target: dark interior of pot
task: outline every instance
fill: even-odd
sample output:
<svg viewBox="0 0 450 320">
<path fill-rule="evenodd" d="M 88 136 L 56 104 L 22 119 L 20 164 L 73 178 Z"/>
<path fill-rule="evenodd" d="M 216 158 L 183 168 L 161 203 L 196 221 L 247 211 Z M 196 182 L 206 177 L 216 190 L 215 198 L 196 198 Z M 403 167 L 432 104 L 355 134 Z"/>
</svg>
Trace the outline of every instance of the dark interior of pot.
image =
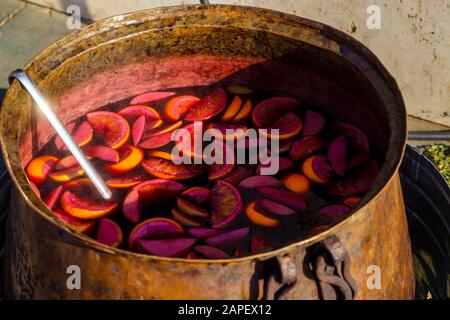
<svg viewBox="0 0 450 320">
<path fill-rule="evenodd" d="M 55 105 L 58 116 L 66 123 L 88 112 L 108 104 L 122 100 L 147 91 L 198 86 L 213 86 L 225 84 L 244 84 L 252 88 L 304 101 L 333 114 L 362 129 L 368 136 L 380 154 L 386 155 L 390 134 L 388 111 L 377 93 L 364 74 L 347 61 L 332 52 L 265 32 L 228 29 L 209 29 L 171 33 L 167 31 L 165 36 L 152 33 L 134 38 L 121 39 L 87 51 L 64 63 L 44 81 L 46 91 Z M 39 116 L 30 125 L 20 147 L 21 158 L 24 166 L 54 134 L 47 120 Z M 153 37 L 164 38 L 165 43 L 153 48 L 148 46 Z M 171 43 L 179 43 L 174 48 Z"/>
<path fill-rule="evenodd" d="M 164 18 L 143 22 L 138 19 L 148 16 L 141 13 L 124 18 L 128 23 L 115 24 L 114 20 L 105 21 L 58 43 L 40 54 L 28 70 L 39 82 L 40 87 L 54 105 L 61 120 L 66 123 L 100 107 L 149 91 L 198 86 L 213 86 L 225 84 L 240 84 L 259 90 L 307 102 L 360 128 L 366 133 L 379 156 L 387 160 L 371 194 L 377 193 L 393 173 L 400 160 L 404 139 L 404 110 L 395 85 L 378 61 L 358 43 L 345 37 L 339 38 L 334 30 L 310 32 L 317 26 L 312 23 L 289 16 L 283 16 L 288 22 L 289 27 L 285 33 L 267 27 L 248 28 L 238 15 L 215 25 L 205 25 L 197 26 L 170 20 L 170 16 L 188 18 L 181 8 L 168 12 Z M 21 111 L 11 117 L 18 116 L 19 159 L 24 167 L 55 134 L 46 119 L 39 115 L 31 115 L 30 99 L 16 89 L 6 99 L 16 106 L 21 105 Z M 95 36 L 88 38 L 91 30 L 97 30 Z"/>
</svg>

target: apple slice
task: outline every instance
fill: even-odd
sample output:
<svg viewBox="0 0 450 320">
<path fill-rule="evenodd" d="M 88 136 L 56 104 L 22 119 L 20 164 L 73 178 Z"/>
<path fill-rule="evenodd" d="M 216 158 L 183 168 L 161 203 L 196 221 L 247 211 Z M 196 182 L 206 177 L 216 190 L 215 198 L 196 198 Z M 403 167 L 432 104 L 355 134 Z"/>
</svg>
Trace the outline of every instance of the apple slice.
<svg viewBox="0 0 450 320">
<path fill-rule="evenodd" d="M 211 191 L 208 189 L 204 187 L 193 187 L 186 190 L 181 193 L 181 197 L 193 202 L 198 205 L 202 206 L 203 205 L 208 205 L 210 202 L 211 195 Z"/>
<path fill-rule="evenodd" d="M 181 95 L 183 96 L 178 96 L 171 99 L 167 102 L 164 108 L 164 113 L 167 118 L 172 121 L 177 121 L 181 119 L 189 110 L 192 106 L 200 100 L 199 98 L 194 96 L 188 95 Z"/>
<path fill-rule="evenodd" d="M 256 189 L 262 197 L 270 199 L 297 210 L 306 211 L 308 206 L 307 202 L 301 197 L 297 194 L 289 191 L 279 189 L 272 187 L 261 187 Z"/>
<path fill-rule="evenodd" d="M 49 192 L 46 195 L 43 199 L 44 203 L 46 204 L 49 209 L 53 209 L 58 201 L 59 198 L 63 190 L 63 186 L 61 185 L 53 189 Z"/>
<path fill-rule="evenodd" d="M 258 128 L 270 126 L 273 123 L 274 119 L 278 119 L 281 116 L 293 111 L 298 107 L 299 103 L 298 101 L 293 99 L 281 97 L 276 97 L 268 99 L 261 102 L 253 109 L 252 118 L 253 122 Z"/>
<path fill-rule="evenodd" d="M 240 242 L 241 241 L 248 235 L 250 231 L 250 227 L 242 227 L 244 228 L 240 228 L 229 231 L 207 238 L 205 241 L 208 245 L 212 246 L 216 246 L 220 247 L 233 245 Z"/>
<path fill-rule="evenodd" d="M 48 175 L 54 168 L 58 160 L 58 157 L 49 155 L 43 155 L 35 158 L 31 160 L 25 168 L 25 172 L 29 180 L 34 183 L 39 185 L 45 180 Z"/>
<path fill-rule="evenodd" d="M 171 209 L 171 214 L 174 219 L 182 225 L 188 227 L 200 227 L 204 224 L 205 220 L 203 219 L 195 218 L 175 208 Z"/>
<path fill-rule="evenodd" d="M 284 216 L 291 215 L 295 213 L 296 212 L 295 210 L 276 201 L 271 200 L 266 198 L 259 198 L 256 204 L 257 208 L 261 208 L 263 210 L 272 214 Z"/>
<path fill-rule="evenodd" d="M 239 183 L 239 188 L 250 189 L 254 189 L 258 187 L 263 187 L 267 186 L 276 187 L 281 187 L 281 182 L 277 179 L 271 176 L 252 176 L 245 179 Z"/>
<path fill-rule="evenodd" d="M 150 240 L 140 240 L 138 243 L 140 249 L 149 254 L 158 256 L 167 257 L 179 257 L 187 254 L 195 243 L 196 240 L 191 238 L 178 238 L 176 239 Z"/>
<path fill-rule="evenodd" d="M 347 142 L 345 136 L 340 136 L 333 140 L 329 145 L 327 154 L 328 160 L 330 164 L 333 169 L 338 175 L 343 176 L 346 170 L 347 156 Z"/>
<path fill-rule="evenodd" d="M 118 150 L 121 154 L 121 158 L 119 162 L 110 164 L 106 164 L 104 168 L 108 173 L 113 174 L 123 174 L 132 170 L 140 164 L 143 159 L 144 155 L 142 151 L 138 148 L 128 145 L 127 145 Z"/>
<path fill-rule="evenodd" d="M 175 221 L 171 219 L 158 217 L 159 218 L 151 218 L 144 221 L 135 226 L 131 232 L 129 236 L 128 243 L 130 249 L 135 251 L 138 240 L 148 239 L 146 240 L 154 239 L 159 239 L 178 238 L 184 235 L 184 228 L 180 224 Z"/>
<path fill-rule="evenodd" d="M 302 137 L 294 142 L 293 143 L 290 150 L 290 155 L 291 159 L 295 161 L 299 160 L 303 160 L 313 155 L 318 152 L 325 147 L 327 143 L 325 139 L 317 136 L 306 136 Z"/>
<path fill-rule="evenodd" d="M 202 208 L 190 201 L 180 197 L 177 200 L 177 206 L 181 211 L 189 216 L 197 218 L 207 218 L 209 215 L 208 211 Z"/>
<path fill-rule="evenodd" d="M 207 238 L 223 233 L 224 231 L 216 229 L 210 228 L 198 227 L 200 228 L 191 228 L 187 229 L 187 233 L 191 236 L 199 239 L 203 239 Z"/>
<path fill-rule="evenodd" d="M 91 112 L 86 115 L 87 120 L 94 130 L 96 135 L 102 139 L 105 143 L 107 145 L 113 149 L 118 149 L 122 146 L 127 142 L 130 135 L 130 128 L 128 123 L 125 118 L 118 114 L 113 112 L 105 111 L 94 111 L 96 112 Z"/>
<path fill-rule="evenodd" d="M 133 145 L 136 146 L 138 145 L 144 133 L 146 124 L 146 120 L 145 116 L 139 116 L 135 121 L 132 127 L 131 133 L 132 141 Z"/>
<path fill-rule="evenodd" d="M 71 134 L 72 138 L 76 144 L 80 147 L 84 146 L 88 144 L 92 141 L 93 137 L 93 129 L 87 121 L 83 121 L 78 127 L 79 128 L 75 129 L 75 122 L 68 124 L 66 128 L 69 133 Z M 57 149 L 63 151 L 68 150 L 67 147 L 59 136 L 55 136 L 55 145 Z"/>
<path fill-rule="evenodd" d="M 234 186 L 227 182 L 222 180 L 218 180 L 212 188 L 211 206 L 212 222 L 214 228 L 223 228 L 229 225 L 239 216 L 242 211 L 243 204 L 243 200 L 241 195 L 237 189 Z"/>
<path fill-rule="evenodd" d="M 84 154 L 90 158 L 94 158 L 106 161 L 113 162 L 117 162 L 120 160 L 118 152 L 110 147 L 98 145 L 89 145 L 83 148 L 83 150 Z"/>
<path fill-rule="evenodd" d="M 279 157 L 278 160 L 279 165 L 278 166 L 278 173 L 282 173 L 282 172 L 290 170 L 294 168 L 295 167 L 295 163 L 291 160 L 289 158 L 283 157 Z M 271 165 L 270 163 L 268 164 L 262 164 L 258 166 L 256 170 L 256 174 L 261 174 L 261 168 L 268 167 Z"/>
<path fill-rule="evenodd" d="M 97 229 L 96 240 L 106 245 L 113 247 L 119 247 L 123 240 L 123 233 L 120 227 L 117 223 L 110 219 L 106 218 L 101 218 Z"/>
<path fill-rule="evenodd" d="M 65 191 L 62 195 L 60 199 L 60 204 L 64 211 L 68 213 L 72 216 L 79 219 L 89 220 L 96 219 L 103 217 L 112 213 L 116 210 L 118 206 L 117 202 L 112 201 L 98 200 L 93 200 L 86 197 L 82 197 L 76 194 L 69 191 Z"/>
<path fill-rule="evenodd" d="M 146 120 L 151 121 L 159 120 L 160 116 L 158 112 L 153 108 L 148 106 L 142 105 L 132 105 L 134 106 L 129 106 L 122 109 L 117 113 L 128 120 L 128 121 L 133 122 L 137 119 L 142 116 L 144 116 Z"/>
<path fill-rule="evenodd" d="M 151 92 L 147 92 L 139 95 L 133 98 L 130 102 L 131 105 L 143 104 L 152 102 L 164 99 L 172 96 L 176 94 L 176 92 L 168 91 L 163 91 L 161 92 L 155 91 Z"/>
<path fill-rule="evenodd" d="M 198 245 L 193 247 L 193 251 L 194 250 L 201 255 L 206 258 L 213 259 L 224 259 L 229 258 L 228 254 L 222 250 L 212 246 L 202 245 Z"/>
<path fill-rule="evenodd" d="M 204 97 L 199 101 L 192 105 L 186 115 L 185 120 L 188 121 L 201 121 L 209 119 L 220 113 L 225 107 L 227 102 L 227 97 L 226 93 L 222 88 L 218 88 L 208 95 Z"/>
<path fill-rule="evenodd" d="M 324 117 L 319 113 L 314 111 L 308 110 L 305 113 L 304 118 L 304 122 L 303 133 L 305 136 L 316 135 L 320 133 L 325 128 L 325 124 L 326 122 Z"/>
</svg>

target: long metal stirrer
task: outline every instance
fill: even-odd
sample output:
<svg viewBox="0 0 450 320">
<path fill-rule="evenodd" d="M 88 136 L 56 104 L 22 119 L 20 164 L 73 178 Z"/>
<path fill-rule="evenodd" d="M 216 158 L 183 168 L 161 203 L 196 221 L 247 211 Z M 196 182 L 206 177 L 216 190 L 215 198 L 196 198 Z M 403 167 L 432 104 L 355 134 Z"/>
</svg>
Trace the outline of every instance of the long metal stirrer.
<svg viewBox="0 0 450 320">
<path fill-rule="evenodd" d="M 111 191 L 102 178 L 72 138 L 62 123 L 53 111 L 51 107 L 45 99 L 40 91 L 24 70 L 18 69 L 10 74 L 9 79 L 11 85 L 14 78 L 18 80 L 24 89 L 28 92 L 39 108 L 48 120 L 59 136 L 71 152 L 104 199 L 110 199 L 112 195 Z"/>
</svg>

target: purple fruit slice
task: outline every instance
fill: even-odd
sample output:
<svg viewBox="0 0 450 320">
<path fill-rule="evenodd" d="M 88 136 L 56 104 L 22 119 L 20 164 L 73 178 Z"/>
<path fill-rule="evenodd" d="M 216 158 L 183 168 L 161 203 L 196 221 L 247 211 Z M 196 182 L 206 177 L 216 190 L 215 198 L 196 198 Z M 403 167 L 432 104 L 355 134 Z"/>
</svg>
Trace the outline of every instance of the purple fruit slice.
<svg viewBox="0 0 450 320">
<path fill-rule="evenodd" d="M 252 189 L 259 187 L 281 187 L 281 182 L 277 179 L 271 176 L 253 176 L 248 178 L 247 178 L 240 182 L 239 184 L 239 188 Z"/>
<path fill-rule="evenodd" d="M 199 101 L 192 105 L 186 115 L 185 120 L 188 121 L 200 121 L 209 119 L 218 114 L 224 109 L 227 103 L 227 94 L 223 89 L 219 88 L 203 98 Z"/>
<path fill-rule="evenodd" d="M 142 104 L 148 103 L 160 100 L 167 98 L 176 94 L 176 92 L 170 92 L 172 91 L 164 92 L 158 92 L 154 91 L 156 92 L 147 92 L 139 95 L 133 98 L 130 102 L 131 105 Z"/>
<path fill-rule="evenodd" d="M 179 257 L 187 254 L 195 243 L 195 239 L 189 238 L 178 238 L 176 239 L 152 240 L 139 240 L 138 243 L 140 249 L 149 254 L 158 256 L 167 257 Z"/>
<path fill-rule="evenodd" d="M 294 111 L 299 104 L 297 100 L 281 97 L 275 97 L 263 101 L 258 104 L 253 110 L 252 115 L 253 123 L 258 127 L 268 127 L 274 120 L 287 113 Z"/>
<path fill-rule="evenodd" d="M 176 238 L 180 237 L 184 235 L 184 230 L 182 226 L 178 223 L 172 219 L 164 218 L 158 217 L 160 218 L 151 218 L 144 221 L 134 227 L 130 234 L 128 241 L 129 247 L 131 250 L 135 250 L 136 248 L 137 241 L 145 239 L 161 239 Z"/>
<path fill-rule="evenodd" d="M 316 135 L 318 134 L 324 129 L 325 125 L 325 118 L 319 113 L 314 111 L 308 110 L 305 113 L 304 118 L 304 122 L 303 133 L 305 136 Z"/>
<path fill-rule="evenodd" d="M 132 139 L 132 142 L 134 146 L 138 146 L 139 143 L 145 131 L 146 119 L 144 115 L 143 115 L 139 117 L 138 117 L 134 123 L 132 127 L 131 135 Z"/>
<path fill-rule="evenodd" d="M 295 141 L 292 145 L 290 151 L 290 156 L 292 160 L 296 161 L 305 159 L 314 154 L 318 152 L 326 146 L 326 140 L 320 137 L 316 136 L 305 136 Z"/>
<path fill-rule="evenodd" d="M 284 115 L 280 116 L 276 121 L 271 124 L 268 130 L 268 137 L 275 137 L 279 139 L 279 140 L 283 140 L 291 138 L 295 136 L 301 132 L 302 128 L 302 122 L 300 118 L 292 112 L 289 112 Z M 278 129 L 278 134 L 274 135 L 272 129 Z"/>
<path fill-rule="evenodd" d="M 206 218 L 209 216 L 208 211 L 189 201 L 180 197 L 177 200 L 177 206 L 181 211 L 189 216 L 199 218 Z"/>
<path fill-rule="evenodd" d="M 314 158 L 312 162 L 312 168 L 316 175 L 323 181 L 328 181 L 329 179 L 332 175 L 332 170 L 327 161 L 325 157 L 321 155 L 316 155 L 318 156 L 314 156 Z"/>
<path fill-rule="evenodd" d="M 325 224 L 334 223 L 338 221 L 348 213 L 351 209 L 348 207 L 343 205 L 339 205 L 335 204 L 336 205 L 330 205 L 322 208 L 317 211 L 314 216 L 314 220 L 319 224 Z"/>
<path fill-rule="evenodd" d="M 201 174 L 201 168 L 195 165 L 175 164 L 172 161 L 159 158 L 151 158 L 142 161 L 142 166 L 146 172 L 153 176 L 164 179 L 177 180 L 185 180 L 193 178 Z"/>
<path fill-rule="evenodd" d="M 221 247 L 236 244 L 240 242 L 242 240 L 248 235 L 250 231 L 250 227 L 243 227 L 245 228 L 233 229 L 235 230 L 225 232 L 208 238 L 205 241 L 208 245 Z"/>
<path fill-rule="evenodd" d="M 218 180 L 215 184 L 212 189 L 211 206 L 211 217 L 212 223 L 214 228 L 223 228 L 231 224 L 239 215 L 242 211 L 243 201 L 241 194 L 239 192 L 234 186 L 227 182 L 222 180 Z"/>
<path fill-rule="evenodd" d="M 262 187 L 257 189 L 260 194 L 264 197 L 273 200 L 290 207 L 297 210 L 304 211 L 307 209 L 307 202 L 303 199 L 297 194 L 289 191 L 281 190 L 276 188 L 270 187 Z"/>
<path fill-rule="evenodd" d="M 57 171 L 66 169 L 79 165 L 77 160 L 76 159 L 73 155 L 69 155 L 60 159 L 56 164 L 55 166 L 55 170 L 57 170 Z M 86 157 L 90 160 L 92 158 L 88 156 Z"/>
<path fill-rule="evenodd" d="M 74 130 L 75 124 L 76 123 L 72 123 L 67 126 L 67 131 L 71 134 L 72 138 L 76 144 L 80 147 L 84 146 L 91 142 L 93 137 L 93 129 L 87 121 L 83 121 L 78 128 Z M 55 145 L 58 150 L 67 150 L 67 147 L 58 135 L 55 139 Z"/>
<path fill-rule="evenodd" d="M 49 209 L 53 209 L 55 206 L 63 190 L 63 186 L 61 185 L 53 189 L 49 192 L 46 195 L 43 199 L 44 203 L 46 204 Z"/>
<path fill-rule="evenodd" d="M 207 238 L 223 233 L 223 231 L 221 230 L 209 228 L 189 228 L 188 230 L 187 228 L 187 233 L 191 236 L 199 239 L 203 239 Z"/>
<path fill-rule="evenodd" d="M 238 185 L 241 181 L 253 175 L 253 171 L 249 168 L 241 166 L 238 166 L 234 171 L 227 176 L 224 180 L 234 185 Z"/>
<path fill-rule="evenodd" d="M 266 211 L 272 214 L 285 216 L 293 214 L 297 211 L 276 201 L 271 200 L 266 198 L 259 198 L 257 202 L 257 206 Z"/>
<path fill-rule="evenodd" d="M 372 160 L 365 164 L 360 166 L 356 168 L 335 184 L 328 189 L 328 193 L 332 195 L 347 196 L 351 196 L 363 194 L 369 190 L 375 181 L 379 173 L 380 169 L 378 164 L 376 160 Z"/>
<path fill-rule="evenodd" d="M 157 120 L 161 119 L 160 118 L 160 116 L 158 112 L 154 109 L 148 106 L 144 105 L 132 105 L 134 106 L 129 106 L 122 109 L 117 113 L 124 117 L 128 120 L 128 121 L 133 122 L 138 118 L 142 116 L 144 116 L 149 122 Z"/>
<path fill-rule="evenodd" d="M 348 150 L 346 138 L 344 136 L 340 136 L 331 142 L 328 148 L 327 156 L 330 164 L 334 171 L 339 175 L 343 176 L 346 170 L 347 156 L 347 150 Z"/>
<path fill-rule="evenodd" d="M 201 255 L 206 258 L 213 259 L 225 259 L 229 257 L 227 253 L 222 250 L 212 246 L 202 245 L 198 245 L 193 247 L 193 251 L 194 250 Z"/>
<path fill-rule="evenodd" d="M 83 152 L 89 157 L 98 159 L 111 162 L 117 162 L 120 160 L 119 153 L 115 150 L 111 148 L 106 146 L 96 145 L 89 145 L 83 148 Z"/>
<path fill-rule="evenodd" d="M 139 145 L 140 148 L 147 149 L 154 149 L 162 147 L 170 143 L 171 142 L 172 132 L 166 132 L 168 133 L 163 133 L 150 136 L 151 137 L 144 138 L 142 142 Z"/>
<path fill-rule="evenodd" d="M 204 219 L 195 218 L 175 208 L 171 209 L 171 214 L 174 219 L 182 225 L 188 227 L 199 227 L 203 225 L 205 221 Z"/>
<path fill-rule="evenodd" d="M 360 129 L 356 127 L 346 123 L 340 122 L 333 122 L 332 127 L 333 131 L 339 135 L 345 136 L 350 145 L 351 152 L 362 153 L 369 153 L 370 147 L 368 139 L 364 132 Z"/>
<path fill-rule="evenodd" d="M 199 205 L 205 205 L 209 204 L 210 199 L 211 195 L 211 191 L 209 189 L 202 187 L 193 187 L 188 189 L 181 193 L 181 197 L 182 197 Z"/>
<path fill-rule="evenodd" d="M 123 211 L 124 215 L 130 222 L 137 223 L 140 219 L 142 213 L 140 208 L 150 207 L 156 204 L 160 203 L 163 205 L 172 201 L 185 189 L 183 185 L 175 181 L 159 179 L 155 179 L 151 180 L 145 181 L 137 185 L 130 190 L 125 197 L 123 203 Z M 141 190 L 142 192 L 142 198 L 144 198 L 141 204 L 140 195 Z"/>
<path fill-rule="evenodd" d="M 102 218 L 99 223 L 96 236 L 96 240 L 106 245 L 113 247 L 119 247 L 123 240 L 123 235 L 122 231 L 120 227 L 117 223 L 110 219 L 106 218 Z"/>
<path fill-rule="evenodd" d="M 285 157 L 279 157 L 278 160 L 279 164 L 278 173 L 293 169 L 295 167 L 295 163 L 291 160 Z M 270 167 L 271 164 L 270 163 L 268 164 L 260 164 L 256 170 L 256 174 L 261 174 L 261 168 L 265 168 Z"/>
</svg>

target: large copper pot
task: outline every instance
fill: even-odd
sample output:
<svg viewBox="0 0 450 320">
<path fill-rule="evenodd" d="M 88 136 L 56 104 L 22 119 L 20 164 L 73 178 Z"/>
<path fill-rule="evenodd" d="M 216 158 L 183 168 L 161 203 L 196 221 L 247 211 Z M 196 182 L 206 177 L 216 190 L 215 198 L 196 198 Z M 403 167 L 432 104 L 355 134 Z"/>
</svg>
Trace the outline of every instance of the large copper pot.
<svg viewBox="0 0 450 320">
<path fill-rule="evenodd" d="M 411 299 L 414 295 L 414 279 L 410 244 L 398 171 L 405 145 L 406 120 L 404 104 L 396 82 L 373 54 L 356 40 L 328 26 L 309 20 L 268 10 L 245 7 L 214 5 L 197 5 L 154 9 L 108 18 L 68 35 L 41 52 L 26 65 L 25 69 L 56 107 L 56 112 L 65 123 L 101 106 L 150 90 L 218 83 L 243 83 L 258 89 L 307 100 L 364 129 L 380 154 L 385 154 L 385 162 L 376 182 L 359 207 L 345 220 L 321 233 L 270 252 L 242 258 L 211 261 L 153 257 L 106 247 L 81 234 L 72 231 L 57 218 L 32 191 L 22 168 L 54 134 L 46 120 L 32 111 L 31 100 L 16 82 L 6 92 L 1 112 L 1 143 L 5 161 L 16 188 L 11 199 L 7 238 L 5 292 L 9 298 L 117 299 L 121 298 L 152 299 L 231 299 L 268 298 L 298 299 L 339 298 L 374 299 Z M 81 290 L 68 290 L 66 269 L 71 265 L 79 265 L 81 272 Z M 381 288 L 366 285 L 373 269 L 377 265 L 381 274 Z"/>
</svg>

